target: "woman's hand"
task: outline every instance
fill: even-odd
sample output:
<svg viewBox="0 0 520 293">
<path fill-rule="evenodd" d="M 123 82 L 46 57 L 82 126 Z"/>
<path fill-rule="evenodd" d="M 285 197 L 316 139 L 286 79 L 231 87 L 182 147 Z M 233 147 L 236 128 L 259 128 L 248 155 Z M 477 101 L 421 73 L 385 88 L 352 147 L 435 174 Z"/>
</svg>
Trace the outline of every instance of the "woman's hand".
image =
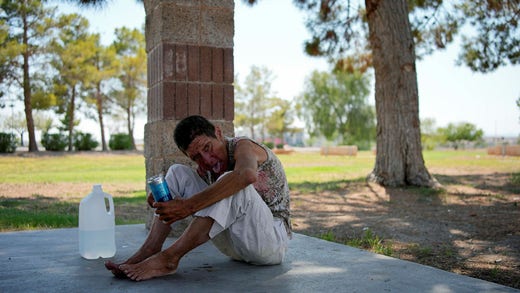
<svg viewBox="0 0 520 293">
<path fill-rule="evenodd" d="M 150 208 L 153 208 L 153 204 L 155 203 L 155 200 L 152 193 L 149 193 L 146 200 Z"/>
<path fill-rule="evenodd" d="M 171 200 L 166 202 L 154 202 L 152 207 L 156 209 L 155 212 L 159 217 L 162 222 L 169 225 L 174 222 L 182 219 L 187 217 L 193 213 L 187 204 L 187 200 L 179 198 L 175 198 Z"/>
</svg>

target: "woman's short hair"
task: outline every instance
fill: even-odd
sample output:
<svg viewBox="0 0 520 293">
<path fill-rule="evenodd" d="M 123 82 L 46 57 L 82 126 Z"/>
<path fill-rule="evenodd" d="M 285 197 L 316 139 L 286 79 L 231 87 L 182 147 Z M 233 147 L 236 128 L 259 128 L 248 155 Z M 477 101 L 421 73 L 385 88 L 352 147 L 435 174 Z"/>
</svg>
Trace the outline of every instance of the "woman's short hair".
<svg viewBox="0 0 520 293">
<path fill-rule="evenodd" d="M 215 127 L 210 121 L 203 117 L 198 115 L 194 115 L 185 118 L 180 121 L 176 127 L 174 131 L 174 140 L 179 149 L 185 153 L 187 149 L 191 143 L 197 136 L 204 135 L 211 137 L 216 138 L 215 131 Z"/>
</svg>

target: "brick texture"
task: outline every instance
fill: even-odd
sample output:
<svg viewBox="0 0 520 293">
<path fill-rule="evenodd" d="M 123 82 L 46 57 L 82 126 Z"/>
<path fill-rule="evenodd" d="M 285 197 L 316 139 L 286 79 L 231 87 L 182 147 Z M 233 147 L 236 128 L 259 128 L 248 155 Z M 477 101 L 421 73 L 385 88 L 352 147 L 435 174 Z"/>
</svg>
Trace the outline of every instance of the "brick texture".
<svg viewBox="0 0 520 293">
<path fill-rule="evenodd" d="M 200 58 L 201 62 L 200 67 L 200 75 L 201 73 L 200 80 L 202 82 L 210 82 L 211 80 L 212 68 L 212 51 L 210 47 L 206 47 L 202 46 L 204 47 L 200 47 Z"/>
<path fill-rule="evenodd" d="M 223 79 L 224 70 L 223 69 L 223 64 L 224 60 L 223 55 L 223 49 L 219 48 L 212 48 L 212 81 L 216 83 L 222 83 Z"/>
<path fill-rule="evenodd" d="M 233 48 L 219 48 L 213 47 L 164 43 L 161 47 L 156 48 L 149 53 L 149 96 L 148 101 L 149 121 L 158 121 L 166 119 L 179 120 L 189 115 L 199 114 L 214 120 L 221 120 L 232 121 L 234 117 L 233 68 Z"/>
</svg>

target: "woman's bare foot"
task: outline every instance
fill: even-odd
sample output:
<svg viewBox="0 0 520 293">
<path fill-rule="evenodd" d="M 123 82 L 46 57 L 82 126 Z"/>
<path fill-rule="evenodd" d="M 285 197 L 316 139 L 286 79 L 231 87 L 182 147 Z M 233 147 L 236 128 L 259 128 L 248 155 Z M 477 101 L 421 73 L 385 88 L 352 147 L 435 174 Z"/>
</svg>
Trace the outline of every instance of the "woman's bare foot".
<svg viewBox="0 0 520 293">
<path fill-rule="evenodd" d="M 107 268 L 118 274 L 122 271 L 127 277 L 135 281 L 140 281 L 175 273 L 180 259 L 187 253 L 196 247 L 206 242 L 210 239 L 209 232 L 213 224 L 214 220 L 208 217 L 195 217 L 184 232 L 170 247 L 147 258 L 137 263 L 131 263 L 127 262 L 119 265 L 108 264 Z M 161 236 L 157 241 L 148 240 L 144 243 L 163 243 L 167 233 Z M 157 221 L 153 221 L 159 228 L 163 227 Z M 142 247 L 150 247 L 147 244 Z M 139 255 L 139 251 L 135 254 Z"/>
<path fill-rule="evenodd" d="M 115 277 L 123 279 L 128 277 L 126 275 L 119 267 L 121 264 L 118 264 L 111 261 L 106 261 L 105 264 L 106 269 L 111 271 Z"/>
<path fill-rule="evenodd" d="M 160 252 L 139 263 L 135 264 L 123 264 L 118 267 L 127 277 L 135 281 L 141 281 L 151 279 L 151 278 L 163 276 L 175 273 L 178 265 L 179 259 L 173 258 L 164 252 Z"/>
<path fill-rule="evenodd" d="M 115 263 L 111 261 L 106 261 L 105 264 L 106 269 L 111 271 L 115 277 L 120 278 L 127 278 L 127 275 L 121 270 L 120 266 L 124 264 L 137 264 L 151 256 L 160 251 L 160 248 L 151 249 L 141 248 L 132 256 L 124 262 L 122 263 Z"/>
</svg>

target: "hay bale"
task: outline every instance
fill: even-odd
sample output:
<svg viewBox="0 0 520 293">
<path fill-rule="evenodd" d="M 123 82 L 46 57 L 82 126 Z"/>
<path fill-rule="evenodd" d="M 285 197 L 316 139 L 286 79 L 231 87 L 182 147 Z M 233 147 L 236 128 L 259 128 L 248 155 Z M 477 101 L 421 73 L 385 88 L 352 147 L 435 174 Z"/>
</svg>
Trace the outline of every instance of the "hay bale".
<svg viewBox="0 0 520 293">
<path fill-rule="evenodd" d="M 488 155 L 495 155 L 516 156 L 520 156 L 520 145 L 498 145 L 500 146 L 489 147 L 487 150 Z"/>
<path fill-rule="evenodd" d="M 331 147 L 327 146 L 325 147 L 321 147 L 320 155 L 325 155 L 325 156 L 329 155 L 350 156 L 356 156 L 358 151 L 358 150 L 357 146 L 353 145 L 355 146 L 337 146 Z"/>
<path fill-rule="evenodd" d="M 520 156 L 520 145 L 509 145 L 511 146 L 506 146 L 506 155 L 509 156 Z"/>
</svg>

